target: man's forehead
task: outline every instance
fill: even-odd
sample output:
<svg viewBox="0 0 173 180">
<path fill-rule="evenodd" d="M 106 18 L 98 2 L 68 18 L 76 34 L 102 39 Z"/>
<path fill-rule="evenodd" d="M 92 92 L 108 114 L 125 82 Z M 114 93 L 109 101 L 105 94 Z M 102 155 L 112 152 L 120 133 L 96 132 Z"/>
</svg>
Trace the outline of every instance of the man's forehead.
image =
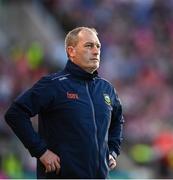
<svg viewBox="0 0 173 180">
<path fill-rule="evenodd" d="M 92 32 L 94 31 L 88 30 L 81 30 L 83 31 L 79 32 L 78 36 L 81 41 L 88 42 L 97 43 L 95 42 L 99 43 L 100 43 L 100 42 L 96 34 L 97 33 Z"/>
</svg>

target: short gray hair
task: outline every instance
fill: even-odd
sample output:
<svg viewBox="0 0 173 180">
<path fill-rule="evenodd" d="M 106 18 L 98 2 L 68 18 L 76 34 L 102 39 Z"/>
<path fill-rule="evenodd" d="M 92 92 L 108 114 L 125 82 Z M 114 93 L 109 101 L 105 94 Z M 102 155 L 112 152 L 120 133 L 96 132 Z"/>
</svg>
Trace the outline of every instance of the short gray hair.
<svg viewBox="0 0 173 180">
<path fill-rule="evenodd" d="M 78 42 L 78 36 L 79 32 L 83 31 L 83 30 L 85 31 L 89 31 L 94 32 L 97 36 L 98 34 L 95 28 L 83 27 L 78 27 L 74 29 L 70 31 L 69 31 L 65 38 L 65 49 L 67 52 L 67 47 L 70 46 L 76 46 Z"/>
</svg>

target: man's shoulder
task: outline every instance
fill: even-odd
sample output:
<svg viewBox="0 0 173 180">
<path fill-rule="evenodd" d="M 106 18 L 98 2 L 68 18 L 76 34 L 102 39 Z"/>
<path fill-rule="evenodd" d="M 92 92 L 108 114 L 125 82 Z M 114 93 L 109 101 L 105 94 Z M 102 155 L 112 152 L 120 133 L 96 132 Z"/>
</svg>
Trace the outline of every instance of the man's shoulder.
<svg viewBox="0 0 173 180">
<path fill-rule="evenodd" d="M 44 81 L 48 81 L 52 82 L 58 80 L 66 79 L 70 74 L 63 72 L 65 71 L 61 71 L 59 72 L 48 74 L 44 76 L 39 80 Z"/>
<path fill-rule="evenodd" d="M 67 79 L 70 74 L 63 71 L 59 71 L 61 72 L 54 73 L 49 75 L 49 77 L 51 81 L 60 80 L 60 81 L 63 80 Z"/>
<path fill-rule="evenodd" d="M 35 86 L 51 86 L 49 85 L 53 86 L 59 82 L 61 80 L 66 79 L 69 74 L 65 73 L 64 71 L 60 71 L 60 72 L 53 73 L 42 76 L 34 85 Z"/>
<path fill-rule="evenodd" d="M 97 78 L 96 76 L 96 80 L 97 80 L 105 84 L 105 85 L 109 85 L 107 86 L 113 87 L 112 83 L 106 79 L 103 78 L 98 76 Z"/>
</svg>

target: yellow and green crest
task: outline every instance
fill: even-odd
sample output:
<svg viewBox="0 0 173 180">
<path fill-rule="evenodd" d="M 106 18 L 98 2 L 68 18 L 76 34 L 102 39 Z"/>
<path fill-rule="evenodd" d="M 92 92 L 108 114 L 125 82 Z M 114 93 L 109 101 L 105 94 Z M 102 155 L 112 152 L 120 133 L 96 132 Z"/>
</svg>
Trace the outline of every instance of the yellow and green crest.
<svg viewBox="0 0 173 180">
<path fill-rule="evenodd" d="M 103 94 L 104 98 L 106 104 L 111 105 L 111 100 L 108 94 Z"/>
</svg>

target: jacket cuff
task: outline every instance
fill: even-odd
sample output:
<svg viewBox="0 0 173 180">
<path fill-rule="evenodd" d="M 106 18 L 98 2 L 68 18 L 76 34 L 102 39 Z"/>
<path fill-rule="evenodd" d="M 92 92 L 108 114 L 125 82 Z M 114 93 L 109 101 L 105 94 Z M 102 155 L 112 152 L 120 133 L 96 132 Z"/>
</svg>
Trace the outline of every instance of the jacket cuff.
<svg viewBox="0 0 173 180">
<path fill-rule="evenodd" d="M 115 161 L 118 155 L 114 152 L 116 151 L 111 151 L 110 153 L 113 157 L 115 159 Z"/>
<path fill-rule="evenodd" d="M 43 146 L 42 148 L 38 149 L 34 149 L 30 150 L 30 153 L 32 157 L 40 158 L 46 151 L 47 150 L 47 146 Z"/>
</svg>

